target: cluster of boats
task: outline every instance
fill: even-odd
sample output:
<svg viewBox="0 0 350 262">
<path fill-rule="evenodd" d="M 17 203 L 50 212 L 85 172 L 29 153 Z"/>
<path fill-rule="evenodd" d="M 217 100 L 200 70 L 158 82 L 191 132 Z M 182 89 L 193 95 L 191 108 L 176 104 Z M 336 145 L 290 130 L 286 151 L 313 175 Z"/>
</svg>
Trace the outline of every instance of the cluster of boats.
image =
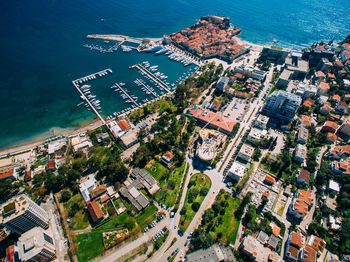
<svg viewBox="0 0 350 262">
<path fill-rule="evenodd" d="M 151 94 L 156 97 L 160 97 L 159 96 L 154 90 L 154 88 L 153 88 L 147 84 L 142 80 L 137 78 L 134 82 L 136 85 L 141 86 L 142 86 L 141 89 L 142 91 L 146 92 L 147 95 L 151 95 Z"/>
<path fill-rule="evenodd" d="M 145 61 L 141 63 L 142 66 L 152 73 L 154 77 L 158 78 L 159 80 L 164 81 L 169 77 L 158 71 L 158 65 L 150 66 L 150 65 L 149 61 Z M 153 82 L 154 82 L 152 78 L 151 78 L 146 74 L 141 71 L 141 74 L 145 76 L 145 77 L 149 79 Z M 156 86 L 157 85 L 162 91 L 163 89 L 159 84 L 155 82 Z M 167 85 L 169 85 L 169 83 L 167 82 L 164 83 Z"/>
<path fill-rule="evenodd" d="M 107 49 L 104 48 L 100 46 L 92 44 L 84 44 L 83 47 L 89 48 L 91 50 L 96 50 L 102 53 L 111 53 L 117 50 L 121 44 L 122 43 L 116 43 L 116 44 L 112 46 Z"/>
<path fill-rule="evenodd" d="M 100 105 L 100 100 L 96 99 L 96 95 L 94 95 L 92 94 L 90 88 L 92 87 L 89 85 L 84 85 L 80 87 L 81 92 L 85 95 L 80 97 L 84 100 L 87 99 L 89 103 L 95 107 L 100 113 L 101 108 Z M 90 109 L 89 104 L 87 103 L 85 103 L 85 107 L 87 107 L 89 111 Z M 77 104 L 80 105 L 85 102 L 81 102 L 83 103 Z"/>
<path fill-rule="evenodd" d="M 128 46 L 122 45 L 121 44 L 122 51 L 127 52 L 133 51 L 132 50 L 132 48 Z"/>
<path fill-rule="evenodd" d="M 168 48 L 164 46 L 160 45 L 156 45 L 145 51 L 148 52 L 155 52 L 156 55 L 166 54 L 169 58 L 170 59 L 179 62 L 181 62 L 184 66 L 188 66 L 192 64 L 192 60 L 188 59 L 181 55 L 174 52 Z"/>
<path fill-rule="evenodd" d="M 121 96 L 123 100 L 127 100 L 124 102 L 131 103 L 136 103 L 136 102 L 138 99 L 138 97 L 131 95 L 127 94 L 128 90 L 122 88 L 121 86 L 123 86 L 126 84 L 122 82 L 118 84 L 116 84 L 114 85 L 109 88 L 114 89 L 114 91 L 119 93 Z"/>
<path fill-rule="evenodd" d="M 109 68 L 107 69 L 106 70 L 95 73 L 81 78 L 74 81 L 77 84 L 82 84 L 82 83 L 87 81 L 96 79 L 96 75 L 100 76 L 101 77 L 107 75 L 108 73 L 112 73 L 112 70 Z"/>
</svg>

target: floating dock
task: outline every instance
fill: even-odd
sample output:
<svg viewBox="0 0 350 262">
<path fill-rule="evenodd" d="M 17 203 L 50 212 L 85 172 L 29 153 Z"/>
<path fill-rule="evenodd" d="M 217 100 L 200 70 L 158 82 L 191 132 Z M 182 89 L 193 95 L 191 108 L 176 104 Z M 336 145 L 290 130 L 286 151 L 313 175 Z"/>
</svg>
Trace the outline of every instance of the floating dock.
<svg viewBox="0 0 350 262">
<path fill-rule="evenodd" d="M 144 81 L 139 80 L 139 83 L 142 84 L 143 87 L 155 97 L 156 97 L 160 96 L 154 92 L 147 86 L 142 82 Z"/>
<path fill-rule="evenodd" d="M 118 90 L 120 90 L 127 96 L 130 101 L 136 105 L 137 108 L 139 105 L 125 90 L 117 83 L 114 84 L 120 89 Z"/>
</svg>

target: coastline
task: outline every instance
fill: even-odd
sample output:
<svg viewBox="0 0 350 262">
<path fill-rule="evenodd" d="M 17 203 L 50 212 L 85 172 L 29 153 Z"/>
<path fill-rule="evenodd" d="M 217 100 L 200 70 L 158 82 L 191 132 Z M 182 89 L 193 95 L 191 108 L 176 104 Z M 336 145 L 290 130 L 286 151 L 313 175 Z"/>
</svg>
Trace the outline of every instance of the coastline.
<svg viewBox="0 0 350 262">
<path fill-rule="evenodd" d="M 62 128 L 56 127 L 52 127 L 55 131 L 56 135 L 63 135 L 70 136 L 82 132 L 95 129 L 99 127 L 103 124 L 101 120 L 95 118 L 94 120 L 89 120 L 82 123 L 79 126 Z M 43 134 L 38 134 L 38 138 L 33 138 L 34 141 L 21 143 L 19 145 L 11 146 L 4 148 L 0 149 L 0 157 L 3 157 L 10 153 L 10 154 L 14 154 L 32 149 L 32 148 L 44 143 L 44 141 L 49 138 Z M 114 41 L 119 41 L 123 38 L 127 41 L 131 39 L 138 40 L 142 38 L 137 38 L 131 37 L 126 40 L 126 36 L 120 35 L 113 35 L 115 34 L 107 35 L 100 35 L 96 34 L 94 35 L 87 35 L 88 38 L 101 39 L 106 39 Z M 252 49 L 257 51 L 257 50 L 261 51 L 265 45 L 260 44 L 256 44 L 243 39 L 238 36 L 233 37 L 236 39 L 238 43 L 248 46 L 251 46 Z M 223 64 L 225 68 L 231 65 L 223 61 L 216 59 L 210 59 L 210 61 L 218 62 Z M 154 41 L 158 41 L 162 38 L 147 38 Z"/>
<path fill-rule="evenodd" d="M 63 128 L 53 127 L 54 131 L 58 133 L 60 133 L 56 135 L 61 135 L 70 136 L 83 132 L 95 129 L 103 125 L 102 121 L 98 119 L 94 119 L 92 120 L 86 121 L 78 126 L 72 127 Z M 25 142 L 21 144 L 1 149 L 0 150 L 0 158 L 5 156 L 8 154 L 15 154 L 29 150 L 30 150 L 35 147 L 44 143 L 44 141 L 48 139 L 48 137 L 43 137 L 43 134 L 39 134 L 37 139 L 33 141 L 29 142 Z"/>
</svg>

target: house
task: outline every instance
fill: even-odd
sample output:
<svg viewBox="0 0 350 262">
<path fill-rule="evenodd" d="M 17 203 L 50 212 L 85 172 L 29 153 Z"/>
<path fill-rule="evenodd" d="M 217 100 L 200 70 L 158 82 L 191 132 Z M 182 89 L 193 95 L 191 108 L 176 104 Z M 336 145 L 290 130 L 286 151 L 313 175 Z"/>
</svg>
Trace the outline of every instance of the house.
<svg viewBox="0 0 350 262">
<path fill-rule="evenodd" d="M 138 135 L 136 131 L 137 130 L 128 130 L 128 131 L 122 134 L 119 138 L 125 146 L 127 148 L 129 148 L 137 143 L 138 143 L 139 139 Z"/>
<path fill-rule="evenodd" d="M 334 74 L 329 72 L 327 74 L 327 80 L 330 81 L 337 79 L 336 78 Z"/>
<path fill-rule="evenodd" d="M 302 184 L 306 186 L 309 186 L 310 180 L 310 173 L 309 171 L 305 169 L 301 169 L 299 172 L 299 174 L 297 178 L 297 183 Z"/>
<path fill-rule="evenodd" d="M 327 138 L 326 136 L 327 143 L 331 143 L 332 144 L 336 142 L 338 137 L 336 136 L 338 135 L 329 132 L 328 134 L 327 132 Z"/>
<path fill-rule="evenodd" d="M 306 127 L 300 126 L 299 126 L 298 130 L 298 134 L 296 138 L 296 142 L 302 144 L 306 144 L 308 140 L 308 129 L 304 128 Z"/>
<path fill-rule="evenodd" d="M 308 97 L 304 102 L 303 105 L 304 106 L 308 108 L 311 108 L 314 104 L 314 100 L 312 100 L 312 99 Z"/>
<path fill-rule="evenodd" d="M 89 213 L 92 220 L 95 224 L 103 220 L 104 216 L 104 215 L 98 203 L 94 201 L 90 201 L 87 205 L 87 208 Z"/>
<path fill-rule="evenodd" d="M 332 148 L 330 150 L 327 154 L 326 156 L 331 159 L 342 159 L 346 158 L 350 156 L 350 145 L 345 145 L 347 146 L 335 146 Z"/>
<path fill-rule="evenodd" d="M 141 187 L 145 188 L 148 192 L 149 193 L 152 195 L 159 191 L 160 187 L 159 188 L 159 184 L 157 181 L 147 170 L 138 168 L 134 168 L 131 173 L 130 176 L 135 179 L 140 183 L 136 185 L 136 181 L 134 181 L 136 188 L 141 189 Z"/>
<path fill-rule="evenodd" d="M 97 142 L 99 143 L 107 141 L 109 137 L 108 133 L 100 133 L 96 135 Z"/>
<path fill-rule="evenodd" d="M 330 165 L 331 170 L 335 173 L 338 174 L 350 174 L 350 158 L 346 158 L 348 159 L 342 159 L 339 161 L 333 161 Z"/>
<path fill-rule="evenodd" d="M 275 250 L 277 248 L 279 240 L 276 236 L 272 235 L 271 235 L 267 243 L 266 242 L 266 246 L 273 250 Z"/>
<path fill-rule="evenodd" d="M 167 151 L 166 153 L 162 155 L 161 159 L 164 164 L 168 166 L 172 163 L 175 157 L 175 156 L 171 151 Z"/>
<path fill-rule="evenodd" d="M 294 154 L 293 159 L 294 161 L 301 164 L 302 163 L 305 161 L 307 154 L 307 149 L 305 145 L 299 144 L 296 147 L 295 151 L 294 149 Z"/>
<path fill-rule="evenodd" d="M 300 253 L 300 257 L 299 261 L 302 262 L 316 262 L 317 257 L 316 252 L 310 245 L 306 245 L 305 248 L 302 249 Z"/>
<path fill-rule="evenodd" d="M 333 94 L 332 100 L 337 102 L 338 104 L 341 100 L 341 97 L 339 95 L 335 94 L 334 96 Z"/>
<path fill-rule="evenodd" d="M 144 195 L 143 193 L 138 190 L 135 186 L 137 186 L 137 184 L 141 184 L 138 181 L 134 182 L 127 186 L 122 187 L 120 190 L 120 194 L 124 197 L 139 211 L 140 211 L 148 206 L 150 202 Z"/>
<path fill-rule="evenodd" d="M 123 119 L 119 121 L 118 124 L 122 131 L 123 131 L 127 130 L 131 128 L 127 121 Z"/>
<path fill-rule="evenodd" d="M 238 154 L 237 157 L 242 159 L 246 161 L 249 161 L 252 156 L 254 152 L 254 147 L 251 146 L 247 144 L 243 144 L 243 147 L 242 145 L 241 149 Z"/>
<path fill-rule="evenodd" d="M 228 84 L 229 80 L 229 78 L 227 77 L 221 77 L 218 81 L 216 85 L 217 89 L 222 92 L 224 92 Z"/>
<path fill-rule="evenodd" d="M 95 199 L 103 194 L 107 192 L 107 190 L 106 185 L 101 185 L 97 187 L 90 191 L 90 193 L 91 199 Z"/>
<path fill-rule="evenodd" d="M 86 203 L 87 202 L 91 200 L 90 196 L 90 192 L 96 187 L 96 178 L 95 180 L 94 176 L 88 176 L 85 180 L 84 182 L 80 183 L 79 188 L 80 191 Z"/>
<path fill-rule="evenodd" d="M 275 178 L 269 175 L 266 175 L 264 181 L 265 184 L 269 185 L 273 185 L 275 182 Z"/>
<path fill-rule="evenodd" d="M 316 71 L 314 75 L 315 82 L 316 81 L 320 81 L 318 80 L 322 81 L 325 80 L 326 76 L 324 73 L 325 72 L 320 71 Z"/>
<path fill-rule="evenodd" d="M 221 106 L 221 101 L 220 101 L 216 99 L 215 99 L 211 105 L 211 109 L 215 112 L 219 111 L 219 110 Z"/>
<path fill-rule="evenodd" d="M 249 134 L 247 140 L 248 138 L 248 141 L 252 143 L 256 143 L 260 141 L 262 137 L 264 137 L 266 134 L 267 133 L 266 130 L 261 131 L 261 130 L 256 128 L 252 128 Z"/>
<path fill-rule="evenodd" d="M 344 124 L 340 126 L 340 127 L 337 131 L 337 135 L 341 138 L 346 142 L 349 140 L 350 136 L 350 123 L 344 123 Z"/>
<path fill-rule="evenodd" d="M 346 102 L 342 101 L 341 101 L 336 105 L 335 109 L 336 111 L 342 114 L 345 114 L 347 111 L 348 106 Z"/>
<path fill-rule="evenodd" d="M 296 219 L 296 220 L 300 220 L 303 219 L 308 212 L 312 202 L 311 193 L 308 191 L 303 190 L 299 190 L 295 196 L 294 196 L 290 205 L 288 209 L 288 215 Z"/>
<path fill-rule="evenodd" d="M 7 169 L 0 171 L 0 181 L 10 180 L 13 181 L 17 179 L 16 177 L 16 173 L 14 172 L 14 168 L 10 168 L 8 169 Z"/>
<path fill-rule="evenodd" d="M 323 95 L 327 93 L 330 89 L 330 88 L 329 84 L 323 81 L 321 81 L 320 83 L 319 81 L 318 88 L 318 95 Z"/>
<path fill-rule="evenodd" d="M 301 235 L 293 231 L 294 232 L 291 232 L 286 243 L 285 256 L 287 260 L 293 262 L 297 262 L 299 257 L 299 253 L 302 246 L 303 246 L 302 241 Z"/>
<path fill-rule="evenodd" d="M 320 256 L 323 252 L 326 246 L 326 242 L 322 239 L 316 236 L 312 235 L 309 240 L 308 245 L 314 249 L 317 253 L 317 256 Z"/>
<path fill-rule="evenodd" d="M 332 121 L 326 121 L 324 125 L 323 126 L 322 125 L 321 132 L 328 132 L 335 133 L 337 130 L 339 126 L 336 122 Z"/>
<path fill-rule="evenodd" d="M 329 180 L 328 187 L 327 185 L 327 190 L 330 191 L 337 193 L 340 193 L 341 184 L 333 180 Z"/>
<path fill-rule="evenodd" d="M 271 223 L 270 226 L 271 226 L 273 235 L 277 237 L 280 235 L 281 229 L 281 228 L 276 225 L 277 224 Z"/>
<path fill-rule="evenodd" d="M 32 171 L 30 170 L 26 170 L 25 173 L 24 177 L 24 181 L 27 182 L 31 180 L 32 178 Z"/>
<path fill-rule="evenodd" d="M 258 128 L 263 130 L 266 129 L 269 119 L 268 117 L 260 114 L 256 120 L 255 121 L 254 126 Z"/>
<path fill-rule="evenodd" d="M 306 128 L 307 128 L 311 127 L 311 123 L 312 119 L 310 116 L 305 115 L 301 115 L 301 125 L 305 127 Z"/>
<path fill-rule="evenodd" d="M 269 238 L 268 234 L 264 233 L 266 232 L 260 231 L 257 237 L 257 239 L 261 244 L 265 245 L 269 239 Z"/>
<path fill-rule="evenodd" d="M 238 181 L 244 176 L 246 168 L 246 166 L 237 161 L 234 161 L 232 165 L 228 172 L 228 177 L 236 181 Z"/>
<path fill-rule="evenodd" d="M 46 171 L 50 171 L 54 172 L 56 170 L 56 166 L 55 161 L 54 159 L 51 159 L 47 161 L 46 167 Z"/>
</svg>

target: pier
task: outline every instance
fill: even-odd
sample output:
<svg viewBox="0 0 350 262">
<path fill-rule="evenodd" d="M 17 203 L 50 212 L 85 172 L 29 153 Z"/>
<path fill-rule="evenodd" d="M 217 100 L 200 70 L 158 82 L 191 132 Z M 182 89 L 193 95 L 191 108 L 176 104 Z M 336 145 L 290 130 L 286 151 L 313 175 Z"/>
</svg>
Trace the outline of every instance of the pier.
<svg viewBox="0 0 350 262">
<path fill-rule="evenodd" d="M 164 88 L 164 90 L 168 92 L 169 93 L 171 93 L 171 91 L 169 90 L 167 85 L 161 80 L 157 77 L 151 72 L 143 66 L 141 64 L 137 64 L 135 65 L 130 67 L 130 68 L 134 68 L 135 67 L 145 74 L 156 83 L 160 85 L 160 86 Z"/>
<path fill-rule="evenodd" d="M 125 90 L 121 87 L 120 86 L 118 83 L 115 83 L 116 86 L 128 97 L 131 102 L 135 104 L 136 107 L 140 106 L 139 105 Z"/>
<path fill-rule="evenodd" d="M 86 102 L 91 108 L 97 116 L 102 122 L 104 124 L 106 123 L 104 119 L 99 113 L 96 109 L 94 105 L 93 105 L 82 91 L 79 86 L 79 84 L 89 80 L 96 79 L 96 76 L 100 76 L 101 77 L 109 73 L 112 73 L 112 70 L 109 68 L 103 70 L 78 79 L 72 81 L 72 82 L 74 86 L 80 94 L 82 99 L 86 101 Z"/>
<path fill-rule="evenodd" d="M 139 81 L 145 89 L 153 95 L 153 96 L 158 97 L 159 95 L 154 92 L 147 86 L 142 82 L 144 81 L 139 80 Z"/>
<path fill-rule="evenodd" d="M 116 44 L 112 46 L 107 49 L 104 49 L 103 47 L 95 45 L 84 44 L 83 47 L 89 48 L 91 50 L 95 50 L 99 51 L 103 53 L 111 53 L 118 50 L 118 48 L 126 41 L 120 41 L 122 42 L 116 43 Z"/>
</svg>

